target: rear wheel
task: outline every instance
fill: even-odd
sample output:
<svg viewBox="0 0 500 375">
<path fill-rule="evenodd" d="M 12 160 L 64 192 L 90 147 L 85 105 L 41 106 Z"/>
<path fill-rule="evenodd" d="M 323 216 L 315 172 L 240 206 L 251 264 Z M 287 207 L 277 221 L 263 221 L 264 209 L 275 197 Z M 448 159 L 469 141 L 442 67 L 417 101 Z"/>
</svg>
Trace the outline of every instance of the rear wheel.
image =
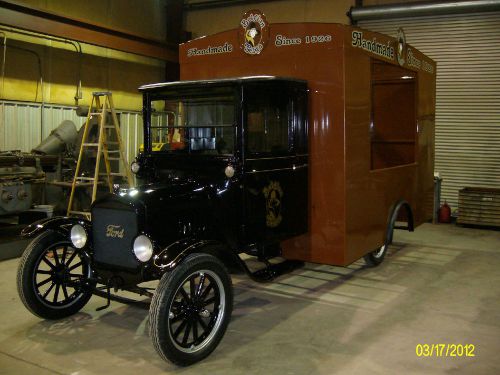
<svg viewBox="0 0 500 375">
<path fill-rule="evenodd" d="M 88 260 L 79 249 L 74 248 L 68 238 L 57 232 L 49 230 L 41 234 L 32 241 L 25 250 L 18 268 L 17 279 L 18 293 L 23 304 L 34 314 L 45 319 L 60 319 L 71 315 L 77 312 L 88 302 L 92 294 L 87 282 L 91 275 L 91 268 Z"/>
<path fill-rule="evenodd" d="M 233 296 L 231 280 L 223 264 L 216 258 L 207 254 L 194 254 L 187 257 L 184 262 L 172 271 L 162 277 L 152 301 L 150 309 L 150 334 L 155 348 L 161 357 L 178 365 L 185 366 L 201 360 L 206 357 L 217 347 L 225 332 L 231 317 Z"/>
<path fill-rule="evenodd" d="M 388 248 L 386 244 L 384 244 L 378 249 L 369 253 L 364 256 L 365 261 L 368 265 L 373 267 L 379 265 L 384 259 L 387 252 L 387 248 Z"/>
</svg>

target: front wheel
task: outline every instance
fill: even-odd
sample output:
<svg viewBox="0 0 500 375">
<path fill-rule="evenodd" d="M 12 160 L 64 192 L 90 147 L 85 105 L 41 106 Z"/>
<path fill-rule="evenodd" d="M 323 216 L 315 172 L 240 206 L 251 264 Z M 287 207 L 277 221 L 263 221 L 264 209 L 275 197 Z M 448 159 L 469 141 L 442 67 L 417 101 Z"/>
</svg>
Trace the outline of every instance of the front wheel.
<svg viewBox="0 0 500 375">
<path fill-rule="evenodd" d="M 17 288 L 20 299 L 30 312 L 44 319 L 60 319 L 71 315 L 77 312 L 88 302 L 92 295 L 91 291 L 88 285 L 88 281 L 91 276 L 91 268 L 88 260 L 79 249 L 74 248 L 67 237 L 57 232 L 49 230 L 41 234 L 32 241 L 24 251 L 18 268 L 17 279 Z"/>
<path fill-rule="evenodd" d="M 150 334 L 155 348 L 161 357 L 178 365 L 185 366 L 199 361 L 206 357 L 216 348 L 223 336 L 229 323 L 232 310 L 233 293 L 231 279 L 223 264 L 216 258 L 207 254 L 192 254 L 186 258 L 184 262 L 172 271 L 162 277 L 152 301 L 150 309 Z"/>
</svg>

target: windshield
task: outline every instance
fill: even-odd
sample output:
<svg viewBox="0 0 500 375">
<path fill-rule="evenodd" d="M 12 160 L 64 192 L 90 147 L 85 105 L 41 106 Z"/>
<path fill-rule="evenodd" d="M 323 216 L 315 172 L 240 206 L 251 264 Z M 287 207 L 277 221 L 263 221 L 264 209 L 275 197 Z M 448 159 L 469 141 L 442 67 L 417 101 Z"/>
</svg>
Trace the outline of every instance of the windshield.
<svg viewBox="0 0 500 375">
<path fill-rule="evenodd" d="M 234 97 L 232 93 L 222 94 L 214 95 L 181 97 L 155 100 L 151 101 L 151 146 L 152 152 L 165 152 L 183 154 L 215 154 L 233 154 L 234 149 L 235 125 Z"/>
</svg>

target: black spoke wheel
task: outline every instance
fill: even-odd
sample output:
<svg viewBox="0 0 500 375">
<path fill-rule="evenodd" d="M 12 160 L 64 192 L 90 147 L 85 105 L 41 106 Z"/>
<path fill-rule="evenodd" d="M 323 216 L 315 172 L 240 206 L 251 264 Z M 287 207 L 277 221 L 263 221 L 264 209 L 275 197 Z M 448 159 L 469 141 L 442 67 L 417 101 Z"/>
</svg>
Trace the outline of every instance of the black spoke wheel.
<svg viewBox="0 0 500 375">
<path fill-rule="evenodd" d="M 229 322 L 232 309 L 232 287 L 231 280 L 223 264 L 216 258 L 207 254 L 194 254 L 187 257 L 184 262 L 171 272 L 163 276 L 153 298 L 150 309 L 150 332 L 155 348 L 161 357 L 176 364 L 185 366 L 196 362 L 208 356 L 216 347 L 222 338 Z"/>
<path fill-rule="evenodd" d="M 380 248 L 369 253 L 364 256 L 364 259 L 368 266 L 374 267 L 382 263 L 386 255 L 388 246 L 384 244 Z"/>
<path fill-rule="evenodd" d="M 92 295 L 88 282 L 91 275 L 91 270 L 88 259 L 84 257 L 79 249 L 73 248 L 70 240 L 58 232 L 46 231 L 34 239 L 25 250 L 18 268 L 17 281 L 18 292 L 22 302 L 33 314 L 46 319 L 59 319 L 72 315 L 81 309 L 88 301 Z"/>
</svg>

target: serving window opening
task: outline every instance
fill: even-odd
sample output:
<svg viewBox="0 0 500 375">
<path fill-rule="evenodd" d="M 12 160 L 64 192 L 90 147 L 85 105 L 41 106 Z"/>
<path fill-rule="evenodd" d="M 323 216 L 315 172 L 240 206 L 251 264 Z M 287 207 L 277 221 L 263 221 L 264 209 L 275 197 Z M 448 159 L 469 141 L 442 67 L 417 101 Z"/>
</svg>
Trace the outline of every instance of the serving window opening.
<svg viewBox="0 0 500 375">
<path fill-rule="evenodd" d="M 372 75 L 371 82 L 371 92 L 372 104 L 370 128 L 371 160 L 371 169 L 374 170 L 415 163 L 416 157 L 417 124 L 416 117 L 416 100 L 417 74 L 409 70 L 377 60 L 372 59 L 371 66 Z"/>
</svg>

